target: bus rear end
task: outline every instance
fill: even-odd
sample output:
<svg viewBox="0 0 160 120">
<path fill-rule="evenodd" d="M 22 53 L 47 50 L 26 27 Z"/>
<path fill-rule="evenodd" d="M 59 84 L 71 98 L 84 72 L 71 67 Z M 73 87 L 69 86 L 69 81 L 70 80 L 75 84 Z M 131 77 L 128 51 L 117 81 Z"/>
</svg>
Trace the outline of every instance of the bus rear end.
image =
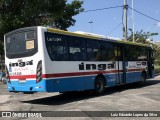
<svg viewBox="0 0 160 120">
<path fill-rule="evenodd" d="M 5 55 L 6 73 L 8 90 L 11 92 L 31 92 L 46 91 L 45 85 L 45 81 L 42 80 L 42 60 L 43 52 L 41 47 L 42 45 L 43 34 L 41 34 L 41 27 L 27 27 L 29 28 L 24 28 L 16 30 L 6 34 L 4 37 Z"/>
</svg>

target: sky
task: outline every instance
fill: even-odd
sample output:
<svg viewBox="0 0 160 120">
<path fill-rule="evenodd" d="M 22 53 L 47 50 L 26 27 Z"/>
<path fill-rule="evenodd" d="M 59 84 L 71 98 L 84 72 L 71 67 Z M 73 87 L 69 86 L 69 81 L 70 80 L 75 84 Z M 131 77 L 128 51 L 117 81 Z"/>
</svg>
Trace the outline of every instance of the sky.
<svg viewBox="0 0 160 120">
<path fill-rule="evenodd" d="M 123 22 L 122 18 L 123 14 L 123 9 L 124 8 L 120 7 L 118 8 L 101 10 L 97 11 L 89 12 L 83 12 L 73 17 L 76 21 L 75 25 L 70 27 L 68 30 L 73 32 L 76 31 L 81 31 L 93 33 L 118 38 L 123 38 Z M 142 30 L 145 32 L 149 32 L 153 33 L 155 32 L 159 34 L 159 35 L 150 38 L 155 42 L 160 40 L 160 22 L 153 20 L 135 12 L 134 13 L 134 27 L 135 31 L 139 31 Z M 151 17 L 160 21 L 160 0 L 134 0 L 134 9 Z M 124 0 L 82 0 L 84 1 L 83 5 L 84 11 L 99 9 L 118 6 L 123 6 L 124 2 Z M 127 23 L 128 29 L 133 27 L 132 26 L 132 10 L 128 8 L 127 19 Z M 132 7 L 132 0 L 127 0 L 127 4 L 131 7 Z M 68 0 L 68 2 L 74 1 L 72 0 Z M 130 34 L 129 30 L 127 34 Z M 92 23 L 88 22 L 92 21 Z"/>
</svg>

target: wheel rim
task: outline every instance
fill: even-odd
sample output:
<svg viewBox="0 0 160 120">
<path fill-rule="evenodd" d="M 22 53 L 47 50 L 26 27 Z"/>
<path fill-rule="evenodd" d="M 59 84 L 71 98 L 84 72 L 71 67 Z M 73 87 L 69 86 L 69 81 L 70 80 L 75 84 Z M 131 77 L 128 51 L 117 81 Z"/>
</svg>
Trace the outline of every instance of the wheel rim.
<svg viewBox="0 0 160 120">
<path fill-rule="evenodd" d="M 99 91 L 99 93 L 103 92 L 103 82 L 102 81 L 98 81 L 96 84 L 96 89 L 98 93 Z"/>
</svg>

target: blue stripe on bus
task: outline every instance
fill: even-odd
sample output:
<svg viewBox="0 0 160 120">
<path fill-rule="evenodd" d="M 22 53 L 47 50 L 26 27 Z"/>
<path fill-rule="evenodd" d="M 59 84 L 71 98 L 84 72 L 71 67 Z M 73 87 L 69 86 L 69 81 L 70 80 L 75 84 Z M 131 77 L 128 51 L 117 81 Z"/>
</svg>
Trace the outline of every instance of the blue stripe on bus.
<svg viewBox="0 0 160 120">
<path fill-rule="evenodd" d="M 57 92 L 74 91 L 81 91 L 85 90 L 94 89 L 94 83 L 96 76 L 97 75 L 93 75 L 93 76 L 73 77 L 64 78 L 52 79 L 44 79 L 40 82 L 37 85 L 35 80 L 30 80 L 25 82 L 27 83 L 21 83 L 18 81 L 11 81 L 12 84 L 8 84 L 7 82 L 8 90 L 11 91 L 28 92 Z M 131 83 L 139 81 L 141 76 L 141 72 L 133 72 L 131 73 L 127 73 L 126 75 L 126 79 L 127 77 L 126 83 Z M 108 75 L 104 75 L 106 79 L 106 82 L 108 87 L 115 86 L 117 85 L 117 80 L 116 82 L 117 74 L 106 74 Z M 123 76 L 121 72 L 120 77 L 122 81 L 123 77 Z"/>
</svg>

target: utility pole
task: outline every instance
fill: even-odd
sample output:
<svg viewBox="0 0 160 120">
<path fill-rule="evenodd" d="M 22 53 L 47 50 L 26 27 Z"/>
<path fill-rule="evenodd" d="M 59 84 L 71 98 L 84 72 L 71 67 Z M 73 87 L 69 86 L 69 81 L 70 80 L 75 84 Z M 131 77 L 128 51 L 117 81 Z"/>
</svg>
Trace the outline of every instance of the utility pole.
<svg viewBox="0 0 160 120">
<path fill-rule="evenodd" d="M 124 22 L 123 20 L 124 24 L 124 28 L 123 29 L 124 33 L 125 41 L 127 41 L 127 8 L 128 10 L 127 0 L 124 0 L 124 8 L 123 6 L 124 12 Z"/>
<path fill-rule="evenodd" d="M 135 42 L 135 39 L 134 30 L 135 32 L 134 27 L 134 0 L 132 0 L 132 30 L 133 34 L 132 32 L 133 36 L 133 42 Z"/>
</svg>

